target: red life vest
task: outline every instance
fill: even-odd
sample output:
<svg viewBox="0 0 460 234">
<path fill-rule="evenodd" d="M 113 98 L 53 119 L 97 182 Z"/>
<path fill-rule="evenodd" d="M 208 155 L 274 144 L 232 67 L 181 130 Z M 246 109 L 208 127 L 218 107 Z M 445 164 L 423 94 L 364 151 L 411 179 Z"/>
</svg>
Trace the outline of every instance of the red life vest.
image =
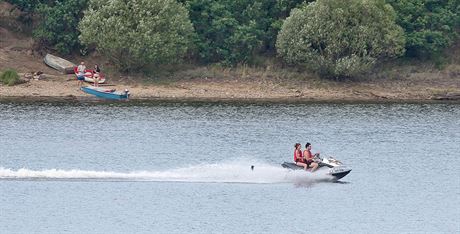
<svg viewBox="0 0 460 234">
<path fill-rule="evenodd" d="M 306 159 L 308 163 L 309 162 L 313 161 L 313 156 L 310 150 L 304 150 L 307 151 Z"/>
<path fill-rule="evenodd" d="M 303 159 L 301 150 L 297 150 L 297 148 L 294 152 L 294 162 L 301 162 L 305 161 Z"/>
</svg>

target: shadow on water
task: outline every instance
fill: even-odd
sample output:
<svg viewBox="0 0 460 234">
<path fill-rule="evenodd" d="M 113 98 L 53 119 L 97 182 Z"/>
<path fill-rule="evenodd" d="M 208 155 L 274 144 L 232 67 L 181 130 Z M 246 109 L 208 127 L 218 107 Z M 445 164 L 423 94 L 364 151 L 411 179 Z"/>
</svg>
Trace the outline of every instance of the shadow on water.
<svg viewBox="0 0 460 234">
<path fill-rule="evenodd" d="M 327 183 L 336 184 L 351 184 L 351 182 L 345 181 L 335 181 L 328 179 L 322 179 L 320 180 L 315 180 L 298 182 L 294 183 L 294 187 L 297 188 L 312 188 L 317 185 L 322 184 L 329 184 Z"/>
<path fill-rule="evenodd" d="M 351 182 L 343 181 L 335 181 L 332 183 L 341 184 L 351 184 Z"/>
</svg>

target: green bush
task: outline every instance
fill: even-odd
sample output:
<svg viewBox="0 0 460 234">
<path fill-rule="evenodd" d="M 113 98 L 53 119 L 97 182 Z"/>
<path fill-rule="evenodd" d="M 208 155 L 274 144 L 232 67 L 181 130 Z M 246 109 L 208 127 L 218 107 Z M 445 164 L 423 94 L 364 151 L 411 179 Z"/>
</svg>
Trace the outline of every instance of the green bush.
<svg viewBox="0 0 460 234">
<path fill-rule="evenodd" d="M 87 0 L 67 0 L 65 1 L 54 1 L 51 3 L 42 3 L 37 6 L 36 11 L 40 17 L 40 22 L 37 28 L 33 33 L 35 39 L 41 47 L 49 47 L 63 54 L 69 54 L 74 51 L 80 49 L 81 46 L 78 39 L 79 33 L 77 29 L 78 24 L 83 15 L 83 10 L 86 9 L 87 4 Z"/>
<path fill-rule="evenodd" d="M 86 9 L 88 0 L 68 0 L 64 1 L 60 0 L 56 1 L 52 0 L 6 0 L 9 2 L 17 6 L 23 13 L 18 18 L 21 22 L 29 24 L 37 25 L 33 32 L 33 36 L 37 46 L 40 48 L 49 48 L 57 51 L 63 54 L 69 54 L 78 49 L 80 49 L 80 44 L 78 39 L 79 33 L 77 29 L 78 23 L 83 15 L 82 11 Z M 37 18 L 39 22 L 32 22 Z"/>
<path fill-rule="evenodd" d="M 17 6 L 21 11 L 28 12 L 33 12 L 37 6 L 41 3 L 50 2 L 46 0 L 6 0 L 6 2 L 8 2 Z"/>
<path fill-rule="evenodd" d="M 274 51 L 274 44 L 278 32 L 281 27 L 282 22 L 288 14 L 292 8 L 293 8 L 305 0 L 298 0 L 284 1 L 274 0 L 182 0 L 189 11 L 191 20 L 194 26 L 197 36 L 194 43 L 198 50 L 196 54 L 200 61 L 208 63 L 220 63 L 226 65 L 234 65 L 240 63 L 249 63 L 259 54 Z"/>
<path fill-rule="evenodd" d="M 406 38 L 406 55 L 412 57 L 431 57 L 435 60 L 444 49 L 452 45 L 458 37 L 458 33 L 460 24 L 460 5 L 458 0 L 429 1 L 425 0 L 387 0 L 387 2 L 393 6 L 397 14 L 397 18 L 396 22 L 404 29 Z"/>
<path fill-rule="evenodd" d="M 0 82 L 1 82 L 6 85 L 11 86 L 16 85 L 14 84 L 19 84 L 20 82 L 19 76 L 15 70 L 11 69 L 7 69 L 7 70 L 3 72 L 0 76 Z"/>
<path fill-rule="evenodd" d="M 188 17 L 188 13 L 185 7 L 173 0 L 133 0 L 129 1 L 121 0 L 90 0 L 89 7 L 79 25 L 79 29 L 81 32 L 80 40 L 87 45 L 94 45 L 99 52 L 104 55 L 118 67 L 122 71 L 137 70 L 149 64 L 159 64 L 177 62 L 185 55 L 191 44 L 191 40 L 193 33 L 193 27 Z"/>
<path fill-rule="evenodd" d="M 6 0 L 6 2 L 8 2 L 16 6 L 22 13 L 18 16 L 16 20 L 20 22 L 28 25 L 32 25 L 33 21 L 33 17 L 35 10 L 36 6 L 37 6 L 42 2 L 46 2 L 46 0 Z"/>
<path fill-rule="evenodd" d="M 293 10 L 290 15 L 285 21 L 278 35 L 276 47 L 280 56 L 290 63 L 308 67 L 324 76 L 338 78 L 343 78 L 356 76 L 370 70 L 379 59 L 398 56 L 404 53 L 404 37 L 403 30 L 395 24 L 395 14 L 391 6 L 382 0 L 346 0 L 319 0 Z"/>
</svg>

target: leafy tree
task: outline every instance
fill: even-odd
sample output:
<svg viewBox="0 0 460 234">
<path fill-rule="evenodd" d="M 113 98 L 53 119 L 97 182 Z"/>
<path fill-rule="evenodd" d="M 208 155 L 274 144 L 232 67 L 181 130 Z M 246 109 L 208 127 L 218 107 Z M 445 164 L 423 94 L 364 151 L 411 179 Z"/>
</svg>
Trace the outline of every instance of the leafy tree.
<svg viewBox="0 0 460 234">
<path fill-rule="evenodd" d="M 6 0 L 6 2 L 8 2 L 17 6 L 20 10 L 28 12 L 33 12 L 35 9 L 39 4 L 48 2 L 50 1 L 44 0 Z"/>
<path fill-rule="evenodd" d="M 262 52 L 275 52 L 275 46 L 277 35 L 282 26 L 284 20 L 288 17 L 291 10 L 303 3 L 307 3 L 315 0 L 255 0 L 261 3 L 261 7 L 266 13 L 266 15 L 257 17 L 258 27 L 263 30 L 262 39 L 264 42 L 265 50 Z"/>
<path fill-rule="evenodd" d="M 34 37 L 37 42 L 38 40 L 39 45 L 47 47 L 50 46 L 61 53 L 68 54 L 80 47 L 78 39 L 79 33 L 77 29 L 78 24 L 83 15 L 83 11 L 87 5 L 87 0 L 67 0 L 63 1 L 56 1 L 51 4 L 39 4 L 36 10 L 41 17 L 41 21 L 36 30 L 34 30 Z"/>
<path fill-rule="evenodd" d="M 188 50 L 193 32 L 193 27 L 188 17 L 188 13 L 185 7 L 173 0 L 90 0 L 89 7 L 79 25 L 79 30 L 82 32 L 80 38 L 83 43 L 89 45 L 94 44 L 99 52 L 105 55 L 113 62 L 117 65 L 120 70 L 126 71 L 141 68 L 147 64 L 158 64 L 178 61 Z"/>
<path fill-rule="evenodd" d="M 35 11 L 36 7 L 41 4 L 46 4 L 52 2 L 52 0 L 6 0 L 6 2 L 8 2 L 16 6 L 17 8 L 21 10 L 21 14 L 17 17 L 17 20 L 27 25 L 32 25 L 34 21 L 33 18 Z"/>
<path fill-rule="evenodd" d="M 322 75 L 339 78 L 344 77 L 352 77 L 367 71 L 380 59 L 401 55 L 404 51 L 404 39 L 403 30 L 395 24 L 395 14 L 391 6 L 387 4 L 382 0 L 318 0 L 292 11 L 290 16 L 286 19 L 278 36 L 276 46 L 279 54 L 288 62 L 309 67 Z"/>
<path fill-rule="evenodd" d="M 190 17 L 193 23 L 197 36 L 194 43 L 197 45 L 199 58 L 206 62 L 218 62 L 223 61 L 228 64 L 232 64 L 245 61 L 250 57 L 252 53 L 260 47 L 261 41 L 259 36 L 262 32 L 255 28 L 255 22 L 248 15 L 251 10 L 248 4 L 248 0 L 237 1 L 229 0 L 193 0 L 185 2 L 190 13 Z"/>
<path fill-rule="evenodd" d="M 458 32 L 460 24 L 460 0 L 387 0 L 393 7 L 397 14 L 397 18 L 396 22 L 404 29 L 406 38 L 406 54 L 409 56 L 421 56 L 425 57 L 439 54 L 445 48 L 449 47 L 458 37 Z"/>
<path fill-rule="evenodd" d="M 228 65 L 239 63 L 246 63 L 250 61 L 255 54 L 273 50 L 277 33 L 281 26 L 281 23 L 292 8 L 304 1 L 301 0 L 209 0 L 183 0 L 190 13 L 190 17 L 198 37 L 194 39 L 198 49 L 198 57 L 205 62 L 221 62 Z"/>
</svg>

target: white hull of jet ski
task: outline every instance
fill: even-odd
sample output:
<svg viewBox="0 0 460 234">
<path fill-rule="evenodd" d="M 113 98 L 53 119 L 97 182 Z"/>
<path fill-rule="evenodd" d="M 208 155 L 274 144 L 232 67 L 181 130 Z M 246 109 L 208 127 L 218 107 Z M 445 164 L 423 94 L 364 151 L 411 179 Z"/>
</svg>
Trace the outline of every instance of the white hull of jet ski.
<svg viewBox="0 0 460 234">
<path fill-rule="evenodd" d="M 318 169 L 322 167 L 326 167 L 330 169 L 329 170 L 327 174 L 333 176 L 335 180 L 338 180 L 342 178 L 351 172 L 351 169 L 350 169 L 345 166 L 339 161 L 333 158 L 326 158 L 322 159 L 318 158 L 315 158 L 315 162 L 319 164 L 319 165 Z M 281 163 L 282 167 L 294 170 L 304 170 L 303 166 L 299 166 L 292 162 L 283 162 L 285 163 Z"/>
</svg>

